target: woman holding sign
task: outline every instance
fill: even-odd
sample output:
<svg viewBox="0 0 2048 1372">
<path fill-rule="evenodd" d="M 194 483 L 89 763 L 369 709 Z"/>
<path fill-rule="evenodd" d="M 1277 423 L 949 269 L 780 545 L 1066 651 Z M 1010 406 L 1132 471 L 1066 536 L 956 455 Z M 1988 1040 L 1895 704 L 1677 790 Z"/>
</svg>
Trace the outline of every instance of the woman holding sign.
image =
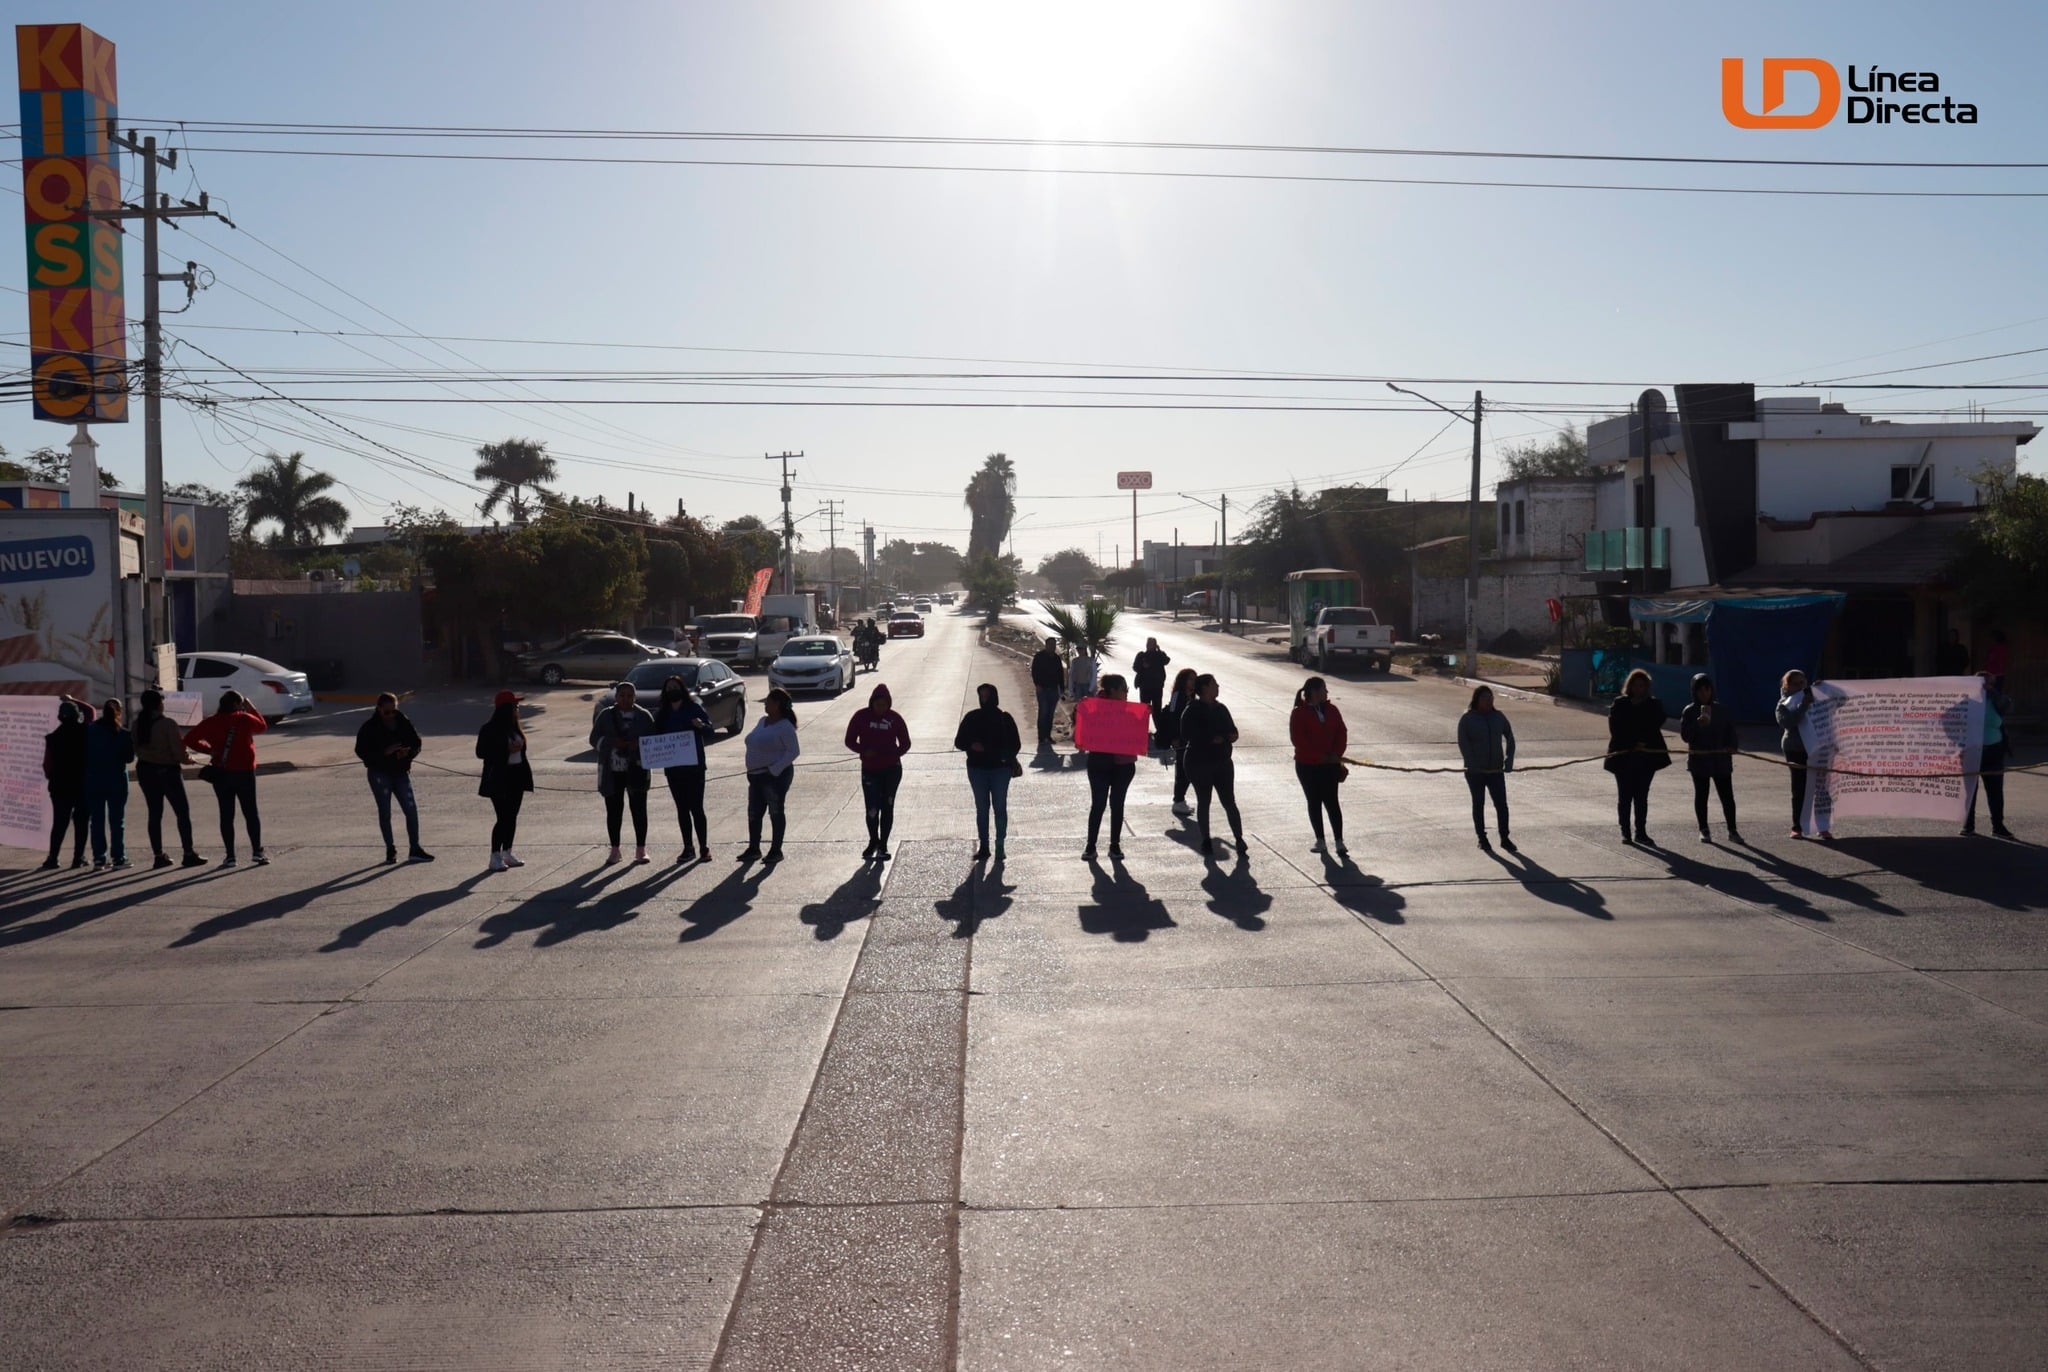
<svg viewBox="0 0 2048 1372">
<path fill-rule="evenodd" d="M 599 714 L 589 734 L 589 744 L 597 750 L 600 790 L 605 802 L 610 849 L 604 865 L 620 863 L 623 811 L 630 806 L 636 842 L 635 866 L 647 863 L 647 797 L 651 778 L 639 755 L 640 739 L 654 732 L 654 717 L 637 703 L 637 691 L 628 681 L 617 685 L 613 703 Z"/>
<path fill-rule="evenodd" d="M 1087 844 L 1082 855 L 1085 861 L 1095 861 L 1100 826 L 1106 808 L 1109 812 L 1111 832 L 1108 852 L 1113 861 L 1123 858 L 1119 840 L 1122 828 L 1125 797 L 1135 774 L 1136 753 L 1107 753 L 1090 748 L 1087 752 L 1087 766 L 1091 795 Z M 1097 693 L 1103 700 L 1122 703 L 1128 700 L 1128 683 L 1122 675 L 1112 673 L 1100 677 Z"/>
<path fill-rule="evenodd" d="M 681 675 L 671 675 L 666 679 L 654 719 L 655 735 L 688 734 L 692 742 L 695 762 L 666 766 L 663 770 L 677 813 L 683 844 L 677 864 L 690 863 L 700 851 L 709 858 L 708 821 L 704 805 L 706 771 L 705 750 L 715 726 L 701 704 L 691 695 Z"/>
<path fill-rule="evenodd" d="M 1781 749 L 1790 773 L 1792 815 L 1791 838 L 1804 839 L 1803 823 L 1808 777 L 1807 767 L 1809 756 L 1803 741 L 1802 726 L 1812 699 L 1808 680 L 1803 672 L 1795 669 L 1786 672 L 1781 680 L 1781 696 L 1775 708 L 1775 719 L 1782 732 Z M 1829 838 L 1831 834 L 1823 833 L 1820 837 Z"/>
<path fill-rule="evenodd" d="M 1611 704 L 1609 719 L 1609 751 L 1603 766 L 1615 776 L 1617 785 L 1617 810 L 1623 841 L 1655 847 L 1646 830 L 1648 798 L 1654 774 L 1671 763 L 1662 730 L 1668 716 L 1663 705 L 1653 696 L 1651 677 L 1640 667 L 1626 676 L 1623 693 Z"/>
</svg>

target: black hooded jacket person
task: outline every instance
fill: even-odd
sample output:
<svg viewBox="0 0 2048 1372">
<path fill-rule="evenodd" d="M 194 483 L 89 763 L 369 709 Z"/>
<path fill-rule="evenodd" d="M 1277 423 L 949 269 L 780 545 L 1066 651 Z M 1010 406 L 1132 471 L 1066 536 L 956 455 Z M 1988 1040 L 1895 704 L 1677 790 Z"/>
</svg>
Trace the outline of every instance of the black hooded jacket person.
<svg viewBox="0 0 2048 1372">
<path fill-rule="evenodd" d="M 1732 781 L 1734 752 L 1740 747 L 1732 711 L 1714 700 L 1714 683 L 1706 673 L 1694 675 L 1691 685 L 1692 700 L 1680 714 L 1680 737 L 1691 752 L 1686 765 L 1693 781 L 1695 811 L 1701 841 L 1710 841 L 1708 822 L 1708 794 L 1710 787 L 1717 791 L 1731 842 L 1740 842 Z"/>
<path fill-rule="evenodd" d="M 43 869 L 56 869 L 60 864 L 60 854 L 67 828 L 74 833 L 73 868 L 85 866 L 85 849 L 88 836 L 88 808 L 86 800 L 87 721 L 92 711 L 67 697 L 58 707 L 58 726 L 45 736 L 43 769 L 54 816 L 48 854 Z"/>
</svg>

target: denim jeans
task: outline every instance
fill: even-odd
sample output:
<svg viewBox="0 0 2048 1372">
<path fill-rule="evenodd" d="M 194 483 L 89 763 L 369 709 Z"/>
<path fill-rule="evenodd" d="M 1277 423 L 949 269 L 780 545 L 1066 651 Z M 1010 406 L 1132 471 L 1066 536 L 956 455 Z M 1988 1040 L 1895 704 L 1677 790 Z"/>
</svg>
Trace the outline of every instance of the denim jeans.
<svg viewBox="0 0 2048 1372">
<path fill-rule="evenodd" d="M 1038 707 L 1037 732 L 1039 742 L 1048 744 L 1051 740 L 1054 721 L 1061 694 L 1060 689 L 1040 687 L 1036 690 Z"/>
<path fill-rule="evenodd" d="M 1007 790 L 1012 779 L 1008 768 L 968 767 L 967 773 L 975 803 L 979 846 L 985 850 L 990 844 L 990 814 L 993 809 L 995 825 L 995 843 L 1002 844 L 1007 830 Z"/>
<path fill-rule="evenodd" d="M 794 767 L 788 767 L 779 776 L 764 771 L 748 773 L 748 819 L 749 847 L 759 848 L 763 814 L 768 815 L 771 831 L 771 849 L 780 850 L 786 827 L 785 801 L 794 777 Z"/>
<path fill-rule="evenodd" d="M 125 785 L 117 791 L 109 789 L 95 789 L 88 792 L 87 801 L 92 847 L 95 863 L 109 858 L 109 844 L 111 840 L 111 861 L 118 862 L 125 861 L 125 810 L 129 792 Z"/>
<path fill-rule="evenodd" d="M 418 811 L 409 775 L 372 769 L 367 772 L 368 781 L 376 804 L 380 831 L 387 849 L 394 846 L 391 812 L 392 801 L 395 795 L 405 820 L 410 848 L 416 850 L 420 848 Z"/>
</svg>

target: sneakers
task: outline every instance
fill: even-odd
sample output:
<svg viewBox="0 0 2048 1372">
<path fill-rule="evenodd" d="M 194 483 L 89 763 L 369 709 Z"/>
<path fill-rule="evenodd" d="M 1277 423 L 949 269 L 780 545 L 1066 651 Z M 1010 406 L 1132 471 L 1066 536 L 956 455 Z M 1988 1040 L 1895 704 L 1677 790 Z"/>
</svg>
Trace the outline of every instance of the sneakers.
<svg viewBox="0 0 2048 1372">
<path fill-rule="evenodd" d="M 2008 828 L 2002 825 L 1994 825 L 1991 831 L 1993 836 L 2000 839 L 2014 840 L 2016 836 Z"/>
<path fill-rule="evenodd" d="M 761 849 L 757 846 L 751 845 L 735 858 L 735 862 L 742 865 L 760 861 L 763 855 Z"/>
<path fill-rule="evenodd" d="M 526 864 L 512 851 L 508 849 L 502 852 L 504 867 L 508 869 L 522 867 Z"/>
<path fill-rule="evenodd" d="M 772 846 L 762 859 L 765 864 L 775 864 L 783 860 L 784 855 L 779 846 Z"/>
<path fill-rule="evenodd" d="M 385 850 L 384 863 L 387 865 L 395 865 L 398 860 L 396 847 L 388 844 Z"/>
<path fill-rule="evenodd" d="M 1488 837 L 1484 833 L 1477 835 L 1476 846 L 1481 850 L 1489 853 L 1493 851 L 1492 845 Z"/>
<path fill-rule="evenodd" d="M 54 856 L 46 859 L 44 863 L 40 865 L 40 870 L 58 870 L 60 867 L 60 861 Z"/>
<path fill-rule="evenodd" d="M 1647 848 L 1653 848 L 1657 846 L 1644 829 L 1638 828 L 1634 834 L 1634 843 L 1639 846 Z"/>
<path fill-rule="evenodd" d="M 1084 861 L 1093 862 L 1097 860 L 1098 854 L 1095 845 L 1089 844 L 1083 851 L 1081 856 Z"/>
<path fill-rule="evenodd" d="M 1119 861 L 1123 860 L 1124 854 L 1119 844 L 1113 843 L 1108 846 L 1108 854 L 1111 859 Z"/>
<path fill-rule="evenodd" d="M 979 846 L 973 855 L 973 861 L 978 862 L 982 862 L 988 860 L 990 856 L 990 849 L 985 846 Z"/>
<path fill-rule="evenodd" d="M 156 853 L 152 861 L 152 869 L 156 870 L 171 867 L 175 864 L 166 853 Z"/>
<path fill-rule="evenodd" d="M 420 863 L 431 862 L 435 860 L 434 855 L 420 847 L 414 847 L 409 852 L 407 861 L 414 863 Z"/>
<path fill-rule="evenodd" d="M 1336 846 L 1336 854 L 1340 857 L 1348 857 L 1348 847 L 1341 843 Z"/>
<path fill-rule="evenodd" d="M 1178 818 L 1187 818 L 1192 816 L 1193 810 L 1186 800 L 1175 800 L 1172 805 L 1172 813 Z"/>
<path fill-rule="evenodd" d="M 130 868 L 132 864 L 129 859 L 123 857 L 112 861 L 110 865 L 113 870 L 122 870 Z"/>
<path fill-rule="evenodd" d="M 1705 828 L 1699 829 L 1698 838 L 1699 842 L 1710 845 L 1713 841 L 1710 831 Z"/>
<path fill-rule="evenodd" d="M 875 850 L 879 845 L 877 841 L 871 839 L 867 846 L 864 848 L 861 856 L 864 862 L 873 860 L 875 856 Z"/>
<path fill-rule="evenodd" d="M 694 861 L 697 856 L 695 846 L 689 846 L 684 848 L 677 858 L 677 865 L 688 865 Z"/>
<path fill-rule="evenodd" d="M 633 865 L 644 865 L 649 863 L 650 859 L 647 848 L 643 845 L 636 847 Z"/>
<path fill-rule="evenodd" d="M 1805 836 L 1804 832 L 1799 828 L 1795 826 L 1789 830 L 1789 837 L 1796 840 L 1803 840 Z"/>
<path fill-rule="evenodd" d="M 608 866 L 618 864 L 622 859 L 621 847 L 615 845 L 610 848 L 607 856 L 601 865 Z"/>
<path fill-rule="evenodd" d="M 1500 842 L 1499 846 L 1505 851 L 1512 854 L 1519 851 L 1517 847 L 1507 834 L 1502 834 L 1500 838 Z"/>
<path fill-rule="evenodd" d="M 493 851 L 490 855 L 488 870 L 494 873 L 508 870 L 503 851 Z"/>
<path fill-rule="evenodd" d="M 195 851 L 187 851 L 184 855 L 180 865 L 184 868 L 191 868 L 205 866 L 207 861 Z"/>
<path fill-rule="evenodd" d="M 1314 855 L 1325 855 L 1328 851 L 1324 842 L 1319 840 L 1311 845 L 1309 852 Z"/>
<path fill-rule="evenodd" d="M 270 861 L 265 850 L 259 848 L 252 851 L 252 862 L 256 865 L 268 865 Z"/>
<path fill-rule="evenodd" d="M 108 865 L 107 861 L 103 858 L 95 858 L 92 864 L 92 870 L 96 872 L 104 871 Z"/>
<path fill-rule="evenodd" d="M 220 861 L 218 865 L 222 868 L 233 868 L 237 866 L 237 860 L 235 854 L 229 853 L 224 856 Z"/>
<path fill-rule="evenodd" d="M 879 862 L 885 862 L 890 860 L 891 854 L 887 847 L 878 844 L 875 849 L 873 860 Z M 776 856 L 780 856 L 778 851 Z"/>
<path fill-rule="evenodd" d="M 1731 845 L 1745 845 L 1745 841 L 1737 830 L 1731 828 L 1728 832 L 1728 840 Z"/>
</svg>

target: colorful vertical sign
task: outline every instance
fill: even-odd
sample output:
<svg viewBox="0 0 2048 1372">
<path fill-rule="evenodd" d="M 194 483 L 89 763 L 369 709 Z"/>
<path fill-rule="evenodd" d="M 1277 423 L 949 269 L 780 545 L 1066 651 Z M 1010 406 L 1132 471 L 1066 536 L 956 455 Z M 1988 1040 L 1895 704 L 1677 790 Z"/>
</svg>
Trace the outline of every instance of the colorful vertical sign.
<svg viewBox="0 0 2048 1372">
<path fill-rule="evenodd" d="M 93 218 L 89 211 L 121 208 L 119 152 L 108 136 L 117 112 L 114 44 L 80 24 L 18 25 L 17 33 L 34 417 L 59 422 L 125 422 L 128 414 L 122 230 L 116 222 Z"/>
</svg>

